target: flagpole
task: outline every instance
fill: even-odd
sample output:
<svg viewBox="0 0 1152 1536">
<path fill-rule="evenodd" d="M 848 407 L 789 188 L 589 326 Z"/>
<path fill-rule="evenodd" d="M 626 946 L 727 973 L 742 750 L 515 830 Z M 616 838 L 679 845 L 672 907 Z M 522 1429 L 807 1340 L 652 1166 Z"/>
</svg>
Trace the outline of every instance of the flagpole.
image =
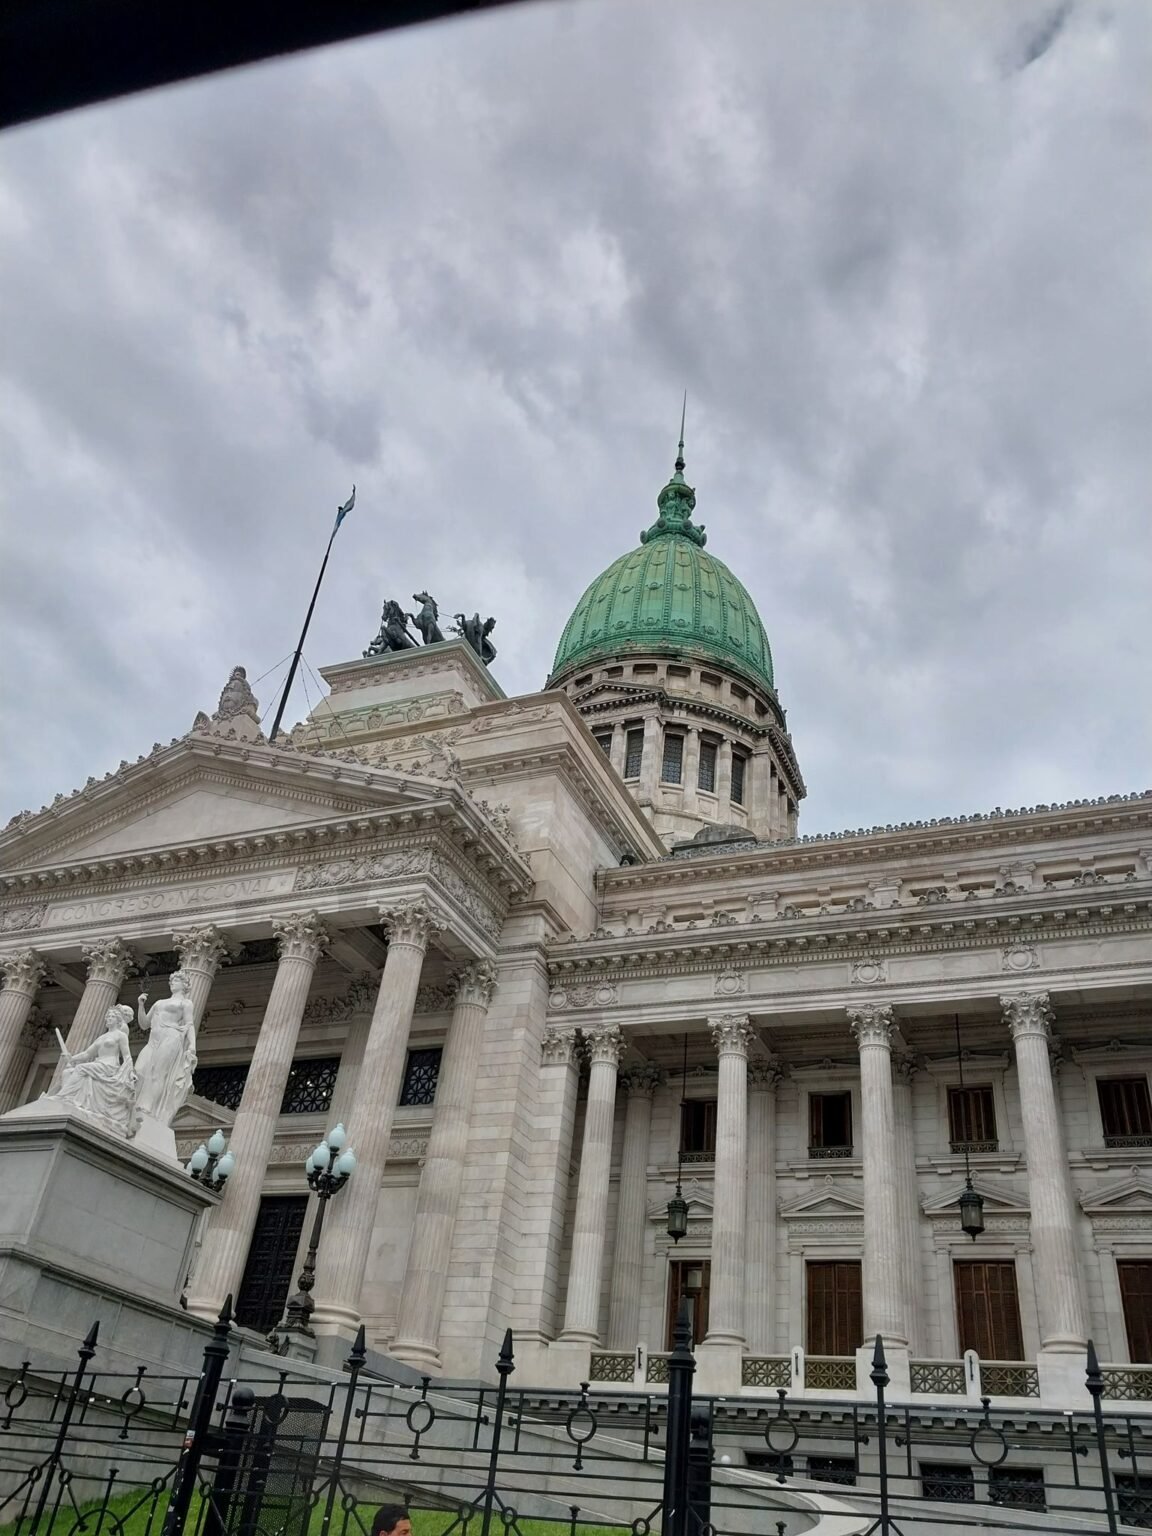
<svg viewBox="0 0 1152 1536">
<path fill-rule="evenodd" d="M 274 742 L 279 731 L 282 719 L 301 658 L 303 647 L 326 569 L 334 540 L 346 509 L 342 508 L 337 515 L 337 519 L 330 536 L 303 626 L 268 739 L 270 743 Z M 355 496 L 355 488 L 353 487 L 353 501 Z"/>
</svg>

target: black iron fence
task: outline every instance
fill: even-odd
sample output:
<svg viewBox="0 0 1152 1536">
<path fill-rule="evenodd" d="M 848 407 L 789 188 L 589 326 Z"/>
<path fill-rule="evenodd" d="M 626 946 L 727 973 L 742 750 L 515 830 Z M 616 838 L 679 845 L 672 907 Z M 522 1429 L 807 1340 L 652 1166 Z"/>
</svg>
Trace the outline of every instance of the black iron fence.
<svg viewBox="0 0 1152 1536">
<path fill-rule="evenodd" d="M 787 1390 L 725 1398 L 695 1396 L 687 1315 L 681 1318 L 664 1392 L 588 1388 L 572 1393 L 516 1387 L 512 1334 L 505 1337 L 493 1387 L 400 1386 L 369 1374 L 361 1334 L 342 1375 L 247 1365 L 243 1381 L 227 1375 L 231 1321 L 227 1306 L 212 1334 L 199 1378 L 99 1372 L 96 1327 L 80 1347 L 76 1369 L 53 1377 L 16 1363 L 0 1379 L 0 1536 L 371 1536 L 376 1508 L 398 1502 L 416 1511 L 416 1536 L 585 1536 L 600 1530 L 671 1536 L 801 1536 L 826 1513 L 842 1512 L 845 1533 L 956 1532 L 996 1529 L 1062 1533 L 1152 1528 L 1152 1417 L 1102 1408 L 1100 1372 L 1090 1346 L 1085 1370 L 1092 1411 L 888 1404 L 887 1364 L 877 1341 L 871 1400 L 792 1397 Z"/>
</svg>

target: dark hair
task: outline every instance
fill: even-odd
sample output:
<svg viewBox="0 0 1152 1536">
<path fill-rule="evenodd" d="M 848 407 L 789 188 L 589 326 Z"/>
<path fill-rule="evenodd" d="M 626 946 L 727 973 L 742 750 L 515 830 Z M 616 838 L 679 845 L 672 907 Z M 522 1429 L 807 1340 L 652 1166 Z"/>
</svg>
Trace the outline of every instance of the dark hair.
<svg viewBox="0 0 1152 1536">
<path fill-rule="evenodd" d="M 371 1536 L 387 1536 L 401 1520 L 409 1519 L 409 1511 L 405 1506 L 397 1504 L 389 1504 L 379 1508 L 374 1516 L 371 1529 Z"/>
</svg>

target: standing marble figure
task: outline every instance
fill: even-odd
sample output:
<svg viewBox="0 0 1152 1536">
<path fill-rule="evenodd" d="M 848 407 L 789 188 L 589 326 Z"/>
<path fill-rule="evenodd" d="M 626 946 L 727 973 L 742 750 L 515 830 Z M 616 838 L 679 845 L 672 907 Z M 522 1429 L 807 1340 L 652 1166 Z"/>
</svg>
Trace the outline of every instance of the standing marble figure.
<svg viewBox="0 0 1152 1536">
<path fill-rule="evenodd" d="M 150 1036 L 136 1063 L 138 1081 L 136 1107 L 139 1116 L 149 1116 L 167 1128 L 188 1097 L 197 1060 L 193 1008 L 188 980 L 183 971 L 176 970 L 169 979 L 170 996 L 157 1002 L 147 1011 L 147 992 L 138 996 L 138 1026 Z"/>
</svg>

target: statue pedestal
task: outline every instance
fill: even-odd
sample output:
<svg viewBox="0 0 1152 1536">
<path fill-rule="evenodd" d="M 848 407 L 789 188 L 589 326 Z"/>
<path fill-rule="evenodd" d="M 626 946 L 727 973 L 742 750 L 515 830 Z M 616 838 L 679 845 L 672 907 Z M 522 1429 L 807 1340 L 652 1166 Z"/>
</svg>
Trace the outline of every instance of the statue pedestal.
<svg viewBox="0 0 1152 1536">
<path fill-rule="evenodd" d="M 76 1348 L 95 1320 L 101 1321 L 97 1370 L 123 1370 L 146 1362 L 172 1371 L 199 1366 L 206 1326 L 180 1309 L 179 1300 L 191 1262 L 200 1216 L 219 1198 L 186 1175 L 177 1164 L 102 1130 L 95 1122 L 57 1101 L 40 1101 L 0 1119 L 0 1360 L 28 1359 L 42 1367 L 74 1364 Z"/>
<path fill-rule="evenodd" d="M 137 1133 L 127 1145 L 132 1148 L 144 1151 L 178 1167 L 182 1167 L 178 1159 L 176 1139 L 174 1131 L 150 1115 L 143 1113 Z"/>
</svg>

